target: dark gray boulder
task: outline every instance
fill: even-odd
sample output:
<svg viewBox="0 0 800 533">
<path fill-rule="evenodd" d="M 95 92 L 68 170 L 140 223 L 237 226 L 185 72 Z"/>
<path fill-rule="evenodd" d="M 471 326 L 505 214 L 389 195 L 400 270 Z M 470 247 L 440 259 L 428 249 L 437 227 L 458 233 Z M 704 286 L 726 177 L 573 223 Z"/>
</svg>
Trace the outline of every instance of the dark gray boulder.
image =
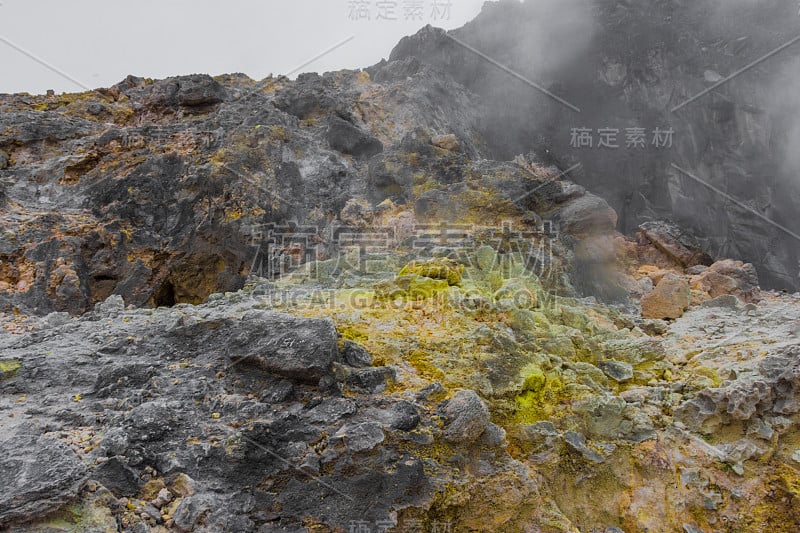
<svg viewBox="0 0 800 533">
<path fill-rule="evenodd" d="M 351 155 L 358 158 L 369 158 L 383 151 L 383 144 L 375 137 L 367 133 L 353 124 L 338 117 L 331 117 L 329 120 L 326 138 L 331 148 L 340 152 Z"/>
<path fill-rule="evenodd" d="M 163 110 L 174 109 L 178 107 L 197 108 L 210 106 L 220 103 L 225 99 L 226 91 L 220 84 L 208 75 L 204 74 L 195 74 L 195 75 L 175 77 L 160 80 L 151 85 L 147 85 L 141 90 L 146 106 L 155 110 Z"/>
<path fill-rule="evenodd" d="M 99 465 L 92 473 L 92 478 L 99 482 L 113 493 L 116 497 L 132 497 L 137 493 L 141 485 L 140 479 L 138 473 L 132 468 L 119 456 L 114 456 Z"/>
<path fill-rule="evenodd" d="M 350 366 L 358 368 L 368 367 L 372 365 L 372 357 L 366 349 L 354 342 L 345 340 L 342 355 L 343 361 Z"/>
<path fill-rule="evenodd" d="M 444 436 L 447 441 L 458 444 L 469 444 L 477 440 L 484 431 L 489 423 L 489 412 L 485 404 L 474 391 L 463 390 L 458 392 L 446 402 L 443 408 L 443 412 L 448 421 Z"/>
<path fill-rule="evenodd" d="M 0 443 L 0 477 L 3 481 L 0 491 L 0 526 L 17 521 L 26 521 L 46 514 L 57 509 L 77 496 L 79 489 L 87 477 L 87 469 L 75 453 L 62 441 L 52 436 L 31 434 L 34 428 L 23 426 L 16 434 Z"/>
<path fill-rule="evenodd" d="M 206 74 L 198 74 L 179 78 L 179 87 L 177 95 L 177 101 L 179 105 L 190 107 L 209 105 L 220 103 L 225 99 L 226 92 L 222 85 Z"/>
<path fill-rule="evenodd" d="M 324 376 L 330 375 L 333 362 L 339 358 L 337 341 L 338 335 L 332 320 L 306 320 L 276 313 L 254 311 L 247 314 L 239 321 L 231 323 L 228 331 L 231 348 L 238 354 L 233 360 L 255 364 L 270 373 L 304 382 L 316 383 Z"/>
<path fill-rule="evenodd" d="M 642 236 L 648 240 L 682 267 L 689 268 L 700 266 L 709 266 L 713 263 L 713 259 L 703 251 L 699 242 L 694 236 L 670 221 L 649 221 L 639 226 Z"/>
<path fill-rule="evenodd" d="M 605 375 L 618 382 L 623 382 L 631 380 L 634 375 L 633 367 L 629 363 L 611 360 L 607 360 L 605 361 L 601 361 L 598 365 Z"/>
</svg>

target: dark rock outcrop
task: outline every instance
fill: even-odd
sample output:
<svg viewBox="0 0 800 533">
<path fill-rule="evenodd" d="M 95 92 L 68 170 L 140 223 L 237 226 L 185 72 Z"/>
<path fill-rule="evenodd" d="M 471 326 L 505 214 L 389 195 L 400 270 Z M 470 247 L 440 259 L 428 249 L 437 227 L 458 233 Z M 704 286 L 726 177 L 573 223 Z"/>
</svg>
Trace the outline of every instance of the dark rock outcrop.
<svg viewBox="0 0 800 533">
<path fill-rule="evenodd" d="M 474 97 L 449 77 L 415 60 L 379 64 L 365 71 L 300 76 L 296 81 L 275 77 L 256 83 L 239 75 L 215 78 L 199 75 L 155 81 L 132 77 L 111 88 L 77 95 L 0 98 L 0 149 L 9 154 L 7 168 L 0 171 L 5 199 L 0 216 L 5 232 L 0 244 L 0 257 L 7 266 L 0 270 L 0 310 L 42 314 L 60 310 L 79 315 L 114 294 L 122 297 L 126 305 L 158 307 L 203 302 L 211 293 L 238 290 L 251 273 L 274 277 L 312 259 L 329 257 L 337 247 L 334 220 L 368 227 L 373 207 L 387 200 L 408 208 L 413 223 L 435 221 L 501 225 L 504 220 L 525 218 L 535 230 L 544 218 L 564 225 L 563 231 L 577 238 L 564 244 L 574 250 L 589 235 L 600 238 L 613 234 L 617 215 L 603 200 L 564 180 L 557 168 L 545 168 L 534 156 L 512 164 L 479 159 L 484 146 L 478 131 Z M 574 284 L 580 291 L 604 298 L 615 291 L 603 288 L 606 280 Z M 588 254 L 586 264 L 607 260 Z M 100 113 L 86 111 L 92 106 L 105 106 Z"/>
<path fill-rule="evenodd" d="M 34 427 L 20 426 L 15 433 L 4 433 L 7 437 L 0 445 L 0 472 L 4 481 L 3 485 L 0 489 L 0 525 L 44 515 L 56 510 L 76 497 L 83 483 L 87 478 L 87 470 L 80 458 L 62 441 L 50 435 L 36 435 Z"/>
<path fill-rule="evenodd" d="M 330 117 L 326 137 L 329 144 L 334 150 L 360 158 L 363 157 L 367 158 L 375 155 L 383 151 L 383 146 L 379 140 L 363 131 L 359 128 L 351 123 L 336 117 Z"/>
<path fill-rule="evenodd" d="M 689 268 L 700 265 L 710 266 L 713 260 L 707 253 L 703 252 L 700 244 L 696 239 L 674 224 L 669 222 L 657 221 L 659 222 L 647 222 L 639 226 L 642 236 L 675 261 L 676 264 L 684 268 Z"/>
<path fill-rule="evenodd" d="M 473 392 L 457 392 L 445 408 L 450 421 L 446 430 L 437 424 L 440 403 L 372 393 L 367 383 L 348 384 L 347 376 L 332 372 L 332 366 L 346 362 L 362 367 L 371 363 L 355 343 L 339 343 L 331 321 L 299 318 L 259 309 L 258 301 L 217 300 L 205 305 L 152 310 L 124 309 L 116 296 L 82 317 L 42 320 L 42 329 L 0 345 L 0 361 L 19 360 L 18 370 L 0 380 L 0 397 L 26 397 L 0 420 L 0 430 L 9 437 L 1 444 L 0 472 L 6 482 L 0 491 L 0 526 L 47 528 L 49 512 L 61 510 L 72 520 L 115 528 L 121 522 L 126 531 L 161 523 L 176 531 L 257 531 L 300 527 L 309 516 L 330 529 L 347 528 L 355 515 L 373 523 L 401 514 L 412 518 L 428 511 L 446 480 L 459 476 L 456 466 L 428 464 L 433 440 L 466 453 L 489 424 L 487 406 Z M 499 450 L 488 471 L 512 469 L 515 461 Z M 384 381 L 385 369 L 368 366 L 353 371 L 376 371 Z M 19 425 L 26 413 L 35 414 L 35 420 Z"/>
</svg>

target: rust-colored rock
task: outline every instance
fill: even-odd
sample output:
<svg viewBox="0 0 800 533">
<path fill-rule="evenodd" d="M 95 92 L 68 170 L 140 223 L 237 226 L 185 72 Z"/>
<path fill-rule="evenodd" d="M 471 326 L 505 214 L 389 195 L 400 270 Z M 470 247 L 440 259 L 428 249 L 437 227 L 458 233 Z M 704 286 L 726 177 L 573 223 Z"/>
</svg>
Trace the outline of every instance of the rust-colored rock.
<svg viewBox="0 0 800 533">
<path fill-rule="evenodd" d="M 690 279 L 691 289 L 704 292 L 712 298 L 727 294 L 733 294 L 748 302 L 758 300 L 759 284 L 757 274 L 753 265 L 728 259 L 714 263 L 706 270 Z"/>
<path fill-rule="evenodd" d="M 671 273 L 675 273 L 674 271 L 662 269 L 654 266 L 648 265 L 644 265 L 638 269 L 638 273 L 649 277 L 655 286 L 667 275 Z"/>
<path fill-rule="evenodd" d="M 690 290 L 689 283 L 683 278 L 674 274 L 666 274 L 652 292 L 641 298 L 642 317 L 652 319 L 673 319 L 681 317 L 690 306 Z"/>
<path fill-rule="evenodd" d="M 655 247 L 668 256 L 678 265 L 685 268 L 697 265 L 710 265 L 712 261 L 711 257 L 703 251 L 694 237 L 685 232 L 676 225 L 668 222 L 656 221 L 640 225 L 641 235 L 652 243 Z"/>
<path fill-rule="evenodd" d="M 446 135 L 439 135 L 432 137 L 431 142 L 433 145 L 439 148 L 450 151 L 459 151 L 460 145 L 456 136 L 452 134 Z"/>
</svg>

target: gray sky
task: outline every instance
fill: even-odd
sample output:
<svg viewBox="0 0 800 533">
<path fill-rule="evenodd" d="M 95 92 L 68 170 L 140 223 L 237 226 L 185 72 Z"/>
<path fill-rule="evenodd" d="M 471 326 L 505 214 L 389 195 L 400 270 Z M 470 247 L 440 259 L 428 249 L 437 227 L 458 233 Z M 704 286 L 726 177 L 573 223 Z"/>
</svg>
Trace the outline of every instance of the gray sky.
<svg viewBox="0 0 800 533">
<path fill-rule="evenodd" d="M 352 36 L 352 40 L 303 68 L 301 72 L 334 70 L 369 66 L 388 56 L 392 48 L 403 36 L 412 34 L 427 23 L 448 29 L 459 27 L 477 15 L 485 0 L 230 0 L 226 2 L 206 0 L 138 0 L 123 2 L 116 0 L 0 0 L 0 93 L 25 92 L 37 94 L 53 88 L 57 93 L 82 91 L 80 86 L 26 56 L 18 47 L 83 85 L 93 88 L 113 85 L 129 74 L 155 78 L 194 73 L 216 74 L 242 72 L 255 79 L 289 72 Z"/>
</svg>

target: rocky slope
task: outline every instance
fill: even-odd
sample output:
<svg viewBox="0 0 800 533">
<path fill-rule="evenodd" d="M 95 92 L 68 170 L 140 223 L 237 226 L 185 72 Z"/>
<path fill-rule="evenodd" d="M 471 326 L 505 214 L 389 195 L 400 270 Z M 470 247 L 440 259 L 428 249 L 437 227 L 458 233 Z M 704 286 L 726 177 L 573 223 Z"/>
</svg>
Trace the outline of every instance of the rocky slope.
<svg viewBox="0 0 800 533">
<path fill-rule="evenodd" d="M 453 47 L 419 58 L 417 51 L 447 38 L 427 28 L 399 45 L 389 61 L 364 70 L 253 81 L 242 75 L 177 77 L 161 81 L 130 77 L 113 87 L 79 95 L 0 96 L 0 473 L 0 528 L 4 531 L 361 531 L 697 532 L 798 531 L 800 487 L 800 295 L 761 291 L 757 266 L 708 250 L 708 240 L 670 222 L 649 220 L 628 237 L 617 232 L 619 215 L 605 200 L 566 178 L 567 166 L 550 152 L 529 153 L 512 120 L 503 140 L 483 112 L 493 106 L 479 96 L 483 66 L 469 80 L 452 76 Z M 483 15 L 459 35 L 522 8 L 488 4 Z M 509 162 L 491 159 L 506 144 Z"/>
<path fill-rule="evenodd" d="M 398 249 L 383 257 L 385 269 L 332 268 L 328 261 L 273 282 L 255 279 L 241 292 L 211 295 L 205 304 L 153 309 L 126 308 L 120 296 L 112 296 L 78 319 L 58 312 L 17 324 L 28 333 L 5 334 L 0 354 L 4 486 L 0 492 L 0 521 L 10 531 L 348 531 L 355 527 L 401 531 L 618 531 L 797 531 L 800 461 L 797 425 L 800 408 L 800 297 L 758 292 L 758 304 L 747 304 L 731 294 L 704 301 L 673 322 L 639 318 L 589 299 L 547 298 L 543 278 L 525 268 L 524 253 L 500 253 L 486 244 L 458 248 L 459 262 L 443 259 L 441 249 L 424 252 Z M 648 275 L 686 281 L 680 273 L 644 268 Z M 396 269 L 411 256 L 417 261 Z"/>
<path fill-rule="evenodd" d="M 462 152 L 449 156 L 441 163 L 443 173 L 476 151 L 468 142 L 473 136 L 465 91 L 454 84 L 434 77 L 424 67 L 411 65 L 397 85 L 373 85 L 366 74 L 355 72 L 301 76 L 299 80 L 270 79 L 257 83 L 238 75 L 216 81 L 205 75 L 158 81 L 131 78 L 113 88 L 84 94 L 43 97 L 8 96 L 0 102 L 3 194 L 0 286 L 3 304 L 43 313 L 55 310 L 81 314 L 112 293 L 121 294 L 129 305 L 199 303 L 212 292 L 242 287 L 254 255 L 249 234 L 251 226 L 305 222 L 320 225 L 337 216 L 348 199 L 389 187 L 377 166 L 393 152 L 382 155 L 384 142 L 389 149 L 415 127 L 458 133 L 463 140 Z M 376 136 L 359 127 L 368 119 Z M 442 92 L 457 99 L 443 101 Z M 375 169 L 369 184 L 369 166 Z M 411 180 L 411 167 L 403 178 Z"/>
</svg>

